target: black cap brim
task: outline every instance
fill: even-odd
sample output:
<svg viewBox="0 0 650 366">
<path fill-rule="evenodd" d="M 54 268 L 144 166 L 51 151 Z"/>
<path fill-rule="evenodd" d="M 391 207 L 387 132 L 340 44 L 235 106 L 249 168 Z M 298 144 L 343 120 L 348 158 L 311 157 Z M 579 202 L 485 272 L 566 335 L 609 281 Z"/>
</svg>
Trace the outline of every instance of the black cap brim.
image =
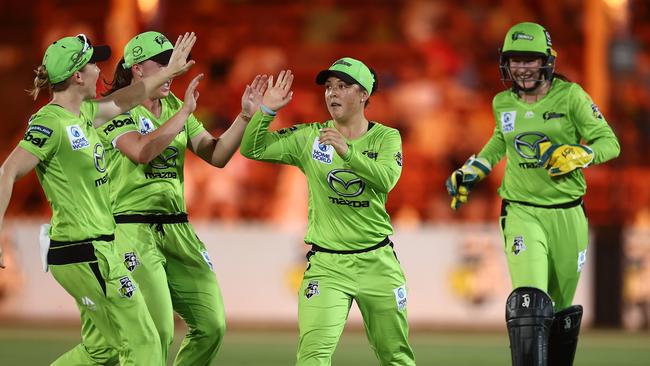
<svg viewBox="0 0 650 366">
<path fill-rule="evenodd" d="M 317 85 L 324 85 L 328 78 L 333 76 L 338 78 L 349 84 L 361 84 L 349 75 L 340 71 L 332 70 L 322 70 L 317 74 L 316 81 Z"/>
<path fill-rule="evenodd" d="M 105 45 L 100 45 L 98 46 L 93 46 L 93 53 L 88 63 L 95 63 L 108 60 L 110 58 L 111 54 L 111 50 L 109 46 Z"/>
<path fill-rule="evenodd" d="M 162 65 L 166 65 L 168 64 L 172 54 L 173 50 L 170 49 L 162 52 L 153 56 L 148 59 L 149 60 L 156 62 Z"/>
<path fill-rule="evenodd" d="M 151 60 L 156 62 L 162 65 L 168 65 L 170 59 L 173 52 L 173 50 L 171 49 L 162 52 L 149 58 L 148 60 Z M 191 60 L 192 58 L 191 52 L 187 57 L 187 61 Z"/>
</svg>

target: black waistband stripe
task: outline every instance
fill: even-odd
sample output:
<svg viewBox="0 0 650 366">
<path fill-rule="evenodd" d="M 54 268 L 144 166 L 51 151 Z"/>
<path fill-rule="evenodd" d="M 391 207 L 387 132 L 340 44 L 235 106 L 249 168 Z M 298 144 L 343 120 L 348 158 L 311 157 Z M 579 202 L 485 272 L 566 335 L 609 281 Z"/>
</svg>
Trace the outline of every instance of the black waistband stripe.
<svg viewBox="0 0 650 366">
<path fill-rule="evenodd" d="M 162 215 L 148 214 L 138 214 L 118 215 L 114 216 L 115 222 L 119 224 L 126 223 L 133 223 L 156 224 L 165 224 L 188 223 L 188 217 L 186 213 L 179 213 L 177 214 Z"/>
<path fill-rule="evenodd" d="M 370 247 L 356 250 L 334 250 L 326 248 L 321 247 L 313 243 L 312 245 L 311 251 L 316 252 L 320 252 L 336 254 L 355 254 L 369 252 L 378 249 L 387 245 L 394 245 L 387 236 L 385 239 L 378 243 Z"/>
</svg>

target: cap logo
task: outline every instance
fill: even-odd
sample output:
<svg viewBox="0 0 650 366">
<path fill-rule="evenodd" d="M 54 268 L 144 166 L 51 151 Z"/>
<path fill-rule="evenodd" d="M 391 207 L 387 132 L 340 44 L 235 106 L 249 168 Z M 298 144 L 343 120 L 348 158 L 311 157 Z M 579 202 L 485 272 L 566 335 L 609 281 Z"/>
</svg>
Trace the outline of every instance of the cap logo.
<svg viewBox="0 0 650 366">
<path fill-rule="evenodd" d="M 344 60 L 339 60 L 335 62 L 332 66 L 337 65 L 339 64 L 344 65 L 351 68 L 352 64 Z"/>
<path fill-rule="evenodd" d="M 552 46 L 551 38 L 549 32 L 545 30 L 543 30 L 543 31 L 545 35 L 547 46 Z"/>
<path fill-rule="evenodd" d="M 161 47 L 162 48 L 166 42 L 169 42 L 167 38 L 165 36 L 161 35 L 160 35 L 155 38 L 155 42 L 159 44 Z"/>
<path fill-rule="evenodd" d="M 132 51 L 133 56 L 136 58 L 142 55 L 143 51 L 142 47 L 138 46 L 136 46 Z"/>
<path fill-rule="evenodd" d="M 83 55 L 79 52 L 77 52 L 73 54 L 70 59 L 72 62 L 70 69 L 74 69 L 76 66 L 82 62 L 82 57 Z"/>
<path fill-rule="evenodd" d="M 516 32 L 512 34 L 512 39 L 513 41 L 521 39 L 530 41 L 534 40 L 534 37 L 532 35 L 526 34 L 522 32 Z"/>
</svg>

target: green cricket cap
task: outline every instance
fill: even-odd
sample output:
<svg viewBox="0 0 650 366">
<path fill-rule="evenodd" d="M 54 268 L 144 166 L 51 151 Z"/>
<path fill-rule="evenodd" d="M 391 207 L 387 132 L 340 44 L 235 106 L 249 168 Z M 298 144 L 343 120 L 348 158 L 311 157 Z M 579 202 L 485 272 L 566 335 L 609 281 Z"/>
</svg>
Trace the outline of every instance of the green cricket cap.
<svg viewBox="0 0 650 366">
<path fill-rule="evenodd" d="M 320 85 L 324 84 L 330 76 L 334 76 L 350 84 L 358 84 L 364 88 L 368 93 L 370 95 L 377 88 L 372 88 L 377 84 L 373 73 L 365 64 L 358 60 L 348 57 L 344 57 L 334 62 L 329 69 L 320 71 L 317 75 L 316 79 L 316 83 Z"/>
<path fill-rule="evenodd" d="M 48 75 L 48 79 L 51 84 L 55 84 L 64 81 L 89 63 L 94 63 L 107 60 L 111 54 L 110 47 L 105 45 L 93 46 L 88 38 L 83 34 L 78 34 L 80 35 L 61 38 L 50 45 L 45 52 L 42 63 L 46 68 Z"/>
<path fill-rule="evenodd" d="M 124 62 L 122 66 L 127 69 L 134 65 L 147 60 L 153 60 L 163 65 L 167 65 L 173 51 L 173 44 L 161 33 L 153 31 L 149 31 L 147 32 L 141 33 L 132 38 L 126 45 L 124 49 Z"/>
</svg>

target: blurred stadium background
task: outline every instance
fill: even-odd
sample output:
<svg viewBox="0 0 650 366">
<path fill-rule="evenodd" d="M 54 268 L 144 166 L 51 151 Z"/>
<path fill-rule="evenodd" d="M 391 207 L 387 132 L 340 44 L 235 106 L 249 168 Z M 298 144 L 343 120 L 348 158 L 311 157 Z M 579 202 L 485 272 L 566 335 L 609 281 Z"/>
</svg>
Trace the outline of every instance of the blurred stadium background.
<svg viewBox="0 0 650 366">
<path fill-rule="evenodd" d="M 509 26 L 520 21 L 538 21 L 550 31 L 558 56 L 558 71 L 586 87 L 621 141 L 621 157 L 604 165 L 586 168 L 589 187 L 586 204 L 592 231 L 588 262 L 575 301 L 586 306 L 585 325 L 575 365 L 649 365 L 650 353 L 650 183 L 650 25 L 650 2 L 643 0 L 562 0 L 558 2 L 502 0 L 409 1 L 275 0 L 116 0 L 93 2 L 74 0 L 0 0 L 0 105 L 4 114 L 0 129 L 0 159 L 4 159 L 22 137 L 29 115 L 48 101 L 45 95 L 34 104 L 23 90 L 31 87 L 34 70 L 48 44 L 63 36 L 85 32 L 95 44 L 107 43 L 113 47 L 113 60 L 100 65 L 105 80 L 109 81 L 124 44 L 136 33 L 154 28 L 172 38 L 191 29 L 200 37 L 192 53 L 198 63 L 190 73 L 174 82 L 173 89 L 180 96 L 192 75 L 204 72 L 197 116 L 215 135 L 225 130 L 237 114 L 243 87 L 258 73 L 274 74 L 286 67 L 295 71 L 294 101 L 280 113 L 273 128 L 328 118 L 320 87 L 314 84 L 315 74 L 343 55 L 359 58 L 378 71 L 380 88 L 367 109 L 370 118 L 400 129 L 404 145 L 404 172 L 387 205 L 397 231 L 393 239 L 409 280 L 409 312 L 416 355 L 421 365 L 508 365 L 509 353 L 503 321 L 503 303 L 510 288 L 497 225 L 500 203 L 495 192 L 502 176 L 503 164 L 473 193 L 470 205 L 453 214 L 443 184 L 448 174 L 487 141 L 493 128 L 491 98 L 504 87 L 499 79 L 497 51 Z M 229 328 L 219 360 L 220 365 L 285 365 L 293 363 L 296 341 L 296 287 L 305 264 L 306 186 L 302 174 L 295 168 L 248 161 L 237 153 L 226 169 L 214 170 L 194 157 L 187 160 L 185 190 L 191 220 L 209 249 L 224 293 Z M 1 237 L 8 267 L 0 272 L 0 365 L 43 365 L 78 342 L 78 319 L 74 303 L 41 267 L 37 249 L 38 224 L 48 220 L 49 209 L 33 172 L 16 185 Z M 353 307 L 348 328 L 333 361 L 336 366 L 376 364 L 364 336 L 358 311 Z M 185 328 L 179 323 L 179 337 Z"/>
</svg>

